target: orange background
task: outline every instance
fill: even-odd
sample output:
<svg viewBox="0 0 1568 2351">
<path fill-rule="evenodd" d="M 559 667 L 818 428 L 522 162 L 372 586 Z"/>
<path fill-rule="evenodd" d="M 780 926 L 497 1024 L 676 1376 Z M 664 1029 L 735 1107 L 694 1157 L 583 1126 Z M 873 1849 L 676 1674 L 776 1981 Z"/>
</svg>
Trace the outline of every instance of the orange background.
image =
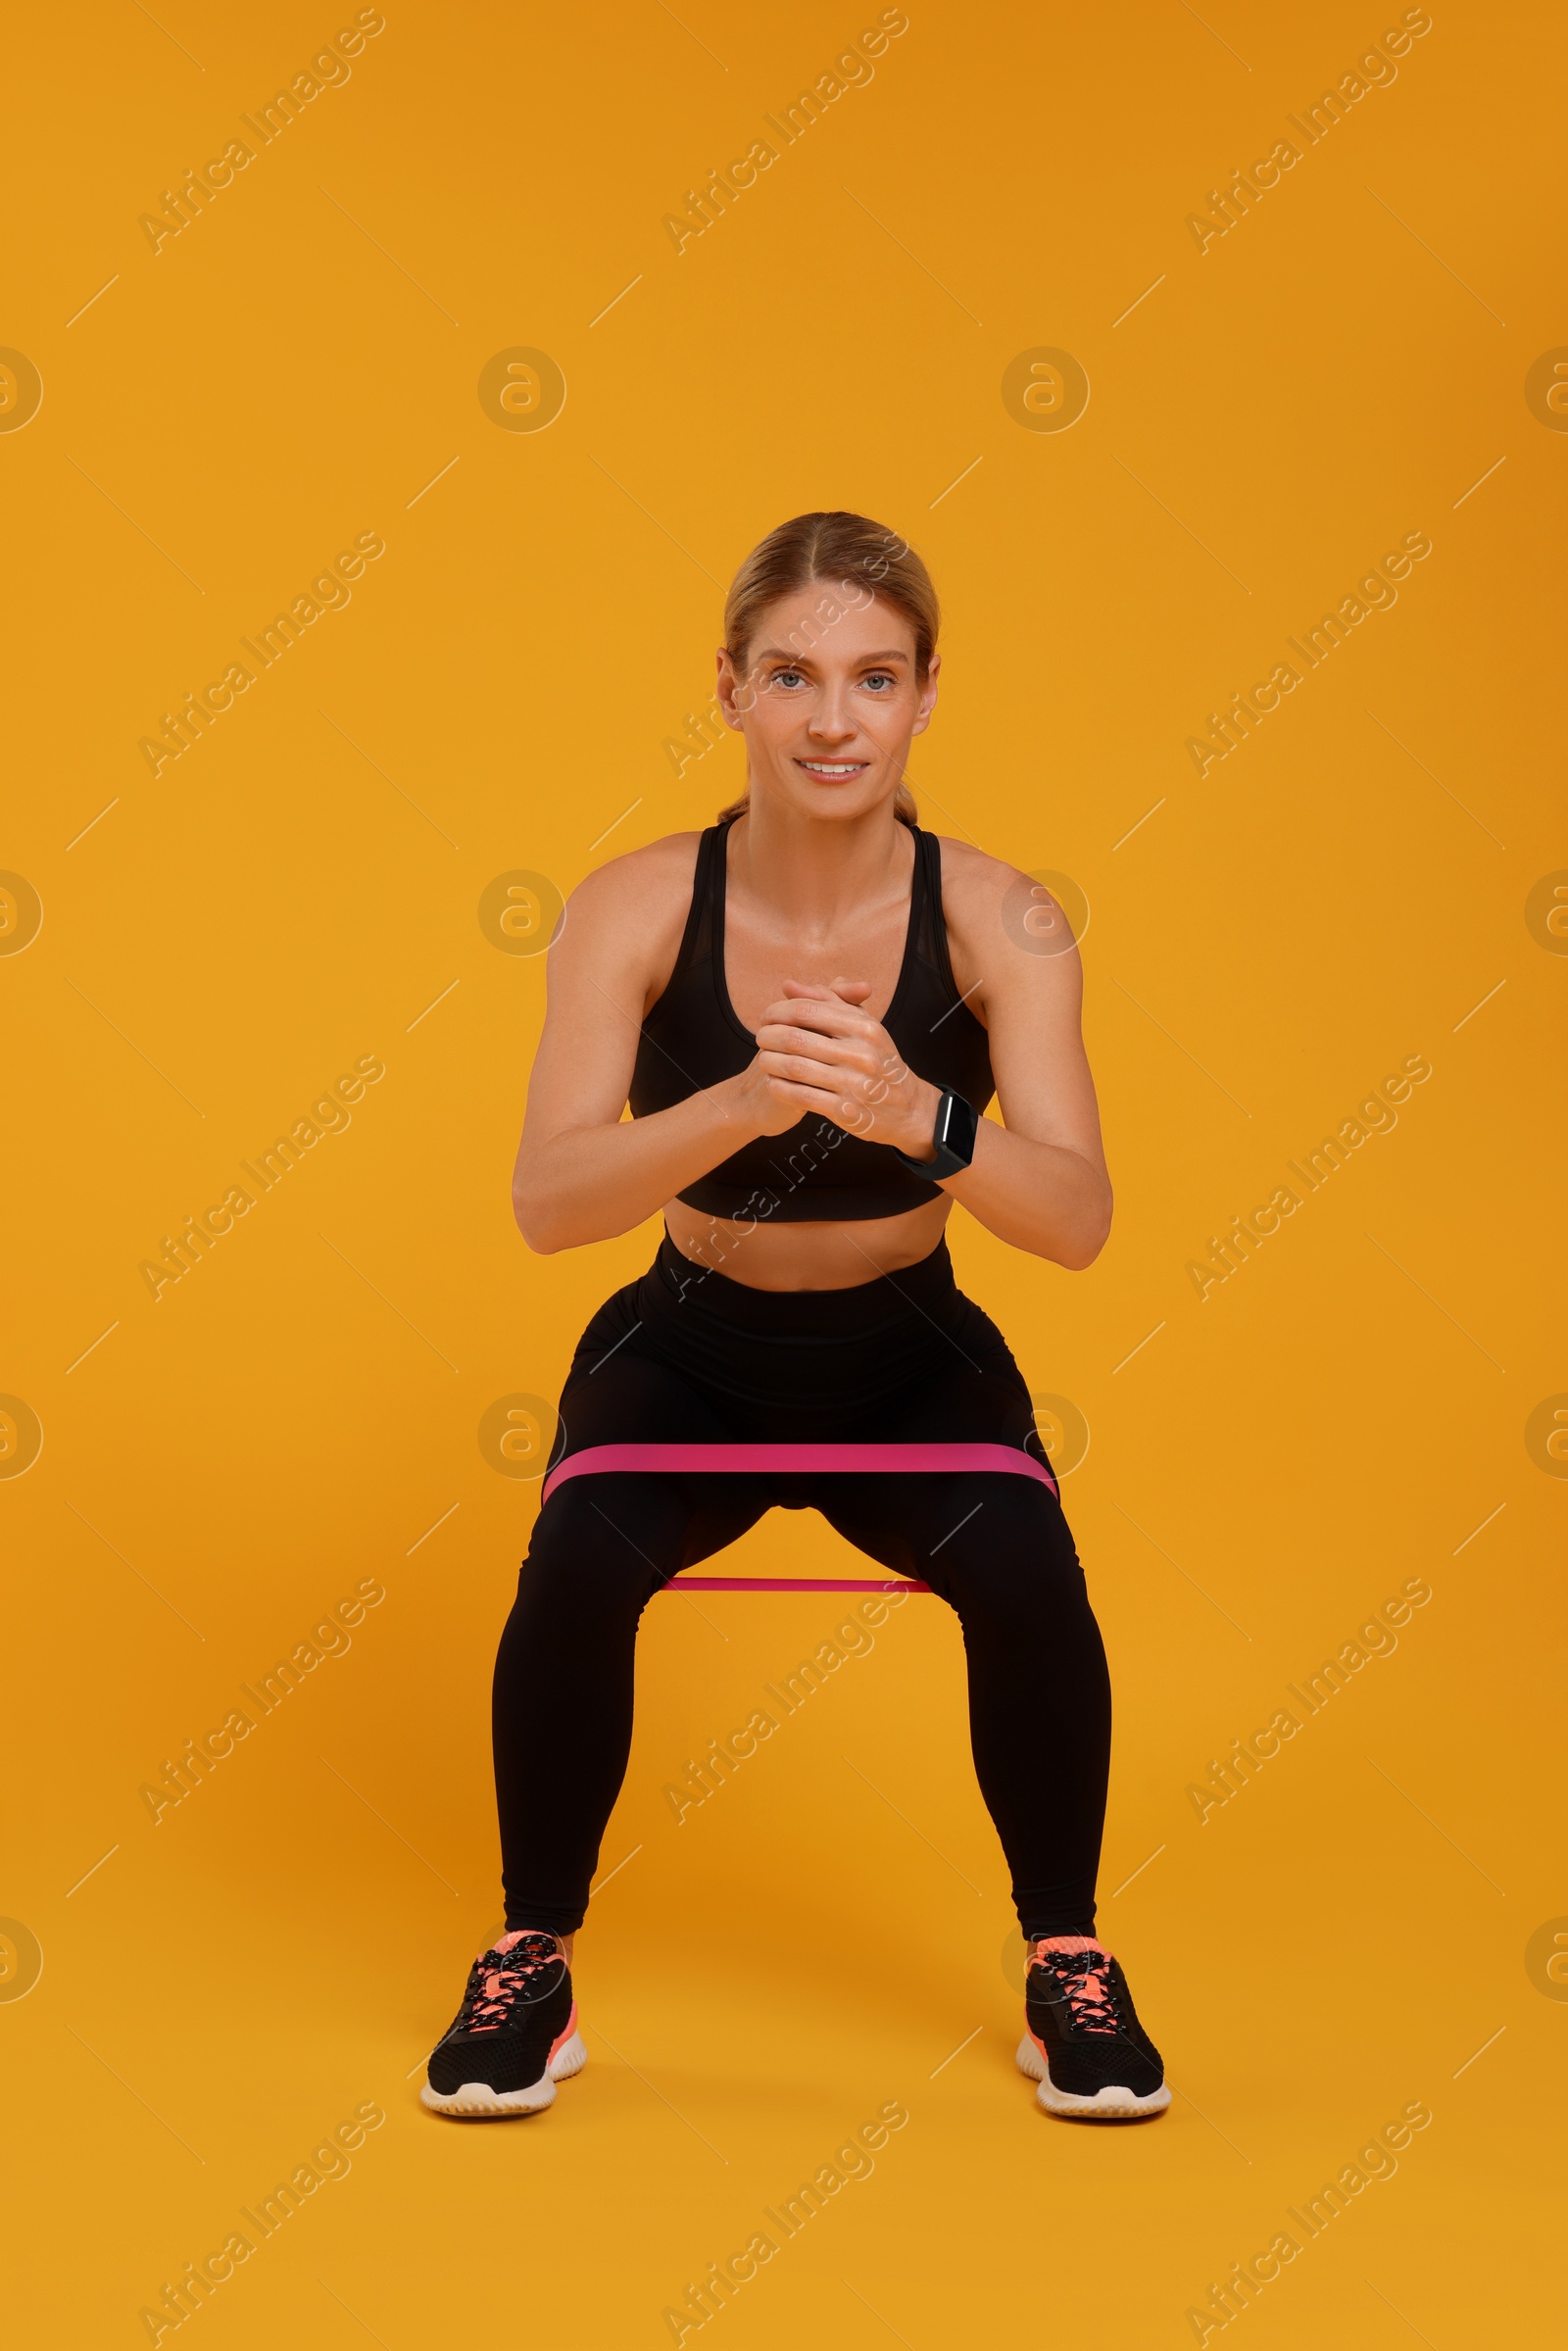
<svg viewBox="0 0 1568 2351">
<path fill-rule="evenodd" d="M 19 2339 L 103 2346 L 149 2339 L 138 2314 L 364 2103 L 386 2123 L 212 2298 L 209 2345 L 468 2342 L 505 2327 L 563 2347 L 668 2342 L 664 2312 L 890 2099 L 910 2121 L 713 2323 L 733 2347 L 995 2339 L 1019 2327 L 1115 2347 L 1194 2340 L 1186 2313 L 1411 2100 L 1433 2124 L 1259 2298 L 1258 2343 L 1534 2340 L 1548 2299 L 1539 2170 L 1565 2011 L 1543 1955 L 1568 1908 L 1555 1808 L 1561 1469 L 1530 1416 L 1567 1388 L 1552 1265 L 1561 946 L 1531 891 L 1562 868 L 1558 590 L 1568 441 L 1526 371 L 1568 340 L 1556 228 L 1563 26 L 1546 9 L 1439 8 L 1398 68 L 1202 253 L 1186 222 L 1381 34 L 1366 10 L 921 7 L 854 87 L 678 255 L 662 218 L 752 142 L 879 12 L 397 7 L 329 88 L 156 254 L 137 220 L 308 65 L 335 22 L 291 2 L 255 19 L 172 1 L 21 26 L 7 146 L 17 238 L 0 339 L 38 369 L 43 406 L 0 440 L 14 571 L 5 868 L 29 883 L 0 955 L 12 1118 L 2 1389 L 37 1417 L 43 1450 L 0 1489 L 9 1556 L 13 1813 L 2 2032 L 25 2122 Z M 743 780 L 734 742 L 675 772 L 663 746 L 708 698 L 723 582 L 777 519 L 838 503 L 885 519 L 928 556 L 949 612 L 942 706 L 912 773 L 926 821 L 1083 893 L 1088 1032 L 1119 1199 L 1116 1235 L 1076 1278 L 953 1223 L 958 1276 L 1092 1435 L 1064 1494 L 1111 1649 L 1119 1714 L 1102 1911 L 1179 2092 L 1165 2122 L 1120 2134 L 1049 2128 L 1009 2062 L 1019 2021 L 1004 1870 L 969 1770 L 956 1627 L 935 1599 L 911 1602 L 706 1806 L 677 1825 L 662 1790 L 842 1620 L 830 1597 L 662 1599 L 647 1621 L 636 1746 L 578 1969 L 592 2064 L 540 2124 L 464 2132 L 420 2113 L 416 2070 L 499 1914 L 486 1725 L 490 1662 L 538 1494 L 480 1450 L 481 1419 L 502 1397 L 554 1395 L 590 1310 L 649 1259 L 656 1230 L 547 1261 L 521 1248 L 507 1190 L 546 971 L 479 922 L 486 888 L 521 870 L 564 891 L 606 855 L 707 820 Z M 1200 1300 L 1184 1266 L 1413 1054 L 1433 1075 L 1237 1275 Z M 1199 776 L 1186 740 L 1416 529 L 1433 553 L 1231 756 Z M 1412 1577 L 1434 1597 L 1243 1792 L 1200 1824 L 1187 1791 Z M 137 743 L 367 531 L 386 553 L 180 757 L 153 773 Z M 156 1303 L 137 1269 L 365 1055 L 386 1075 Z M 385 1601 L 156 1827 L 138 1790 L 367 1580 Z M 475 389 L 488 362 L 519 347 L 549 355 L 567 396 L 546 431 L 504 430 Z M 1070 430 L 1026 430 L 1000 389 L 1014 360 L 1070 353 L 1092 390 Z M 856 1573 L 819 1521 L 773 1516 L 726 1566 Z"/>
</svg>

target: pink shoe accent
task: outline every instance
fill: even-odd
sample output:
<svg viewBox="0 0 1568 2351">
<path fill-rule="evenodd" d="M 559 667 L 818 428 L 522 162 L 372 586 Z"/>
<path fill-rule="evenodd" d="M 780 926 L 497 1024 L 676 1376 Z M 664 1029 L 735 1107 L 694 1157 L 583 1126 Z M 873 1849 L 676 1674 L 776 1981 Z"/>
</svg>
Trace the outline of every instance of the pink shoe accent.
<svg viewBox="0 0 1568 2351">
<path fill-rule="evenodd" d="M 1102 1967 L 1053 1971 L 1068 2001 L 1074 2023 L 1081 2032 L 1116 2033 L 1120 2031 Z M 1095 1937 L 1064 1935 L 1037 1939 L 1032 1946 L 1032 1956 L 1055 1955 L 1068 1959 L 1091 1953 L 1107 1962 L 1113 1955 Z"/>
<path fill-rule="evenodd" d="M 553 2060 L 576 2031 L 577 2027 L 577 2005 L 574 1999 L 566 2023 L 561 2033 L 552 2044 L 548 2053 L 547 2064 Z"/>
<path fill-rule="evenodd" d="M 545 1479 L 542 1499 L 546 1500 L 561 1484 L 579 1475 L 620 1472 L 756 1473 L 771 1470 L 797 1474 L 845 1473 L 905 1473 L 945 1474 L 981 1471 L 1027 1476 L 1044 1485 L 1059 1499 L 1057 1484 L 1048 1469 L 1017 1448 L 994 1444 L 626 1444 L 592 1446 L 562 1461 Z"/>
<path fill-rule="evenodd" d="M 496 2030 L 510 2021 L 511 2000 L 520 1991 L 526 1978 L 540 1972 L 555 1961 L 531 1961 L 510 1964 L 514 1947 L 525 1937 L 545 1933 L 539 1930 L 513 1930 L 503 1935 L 489 1950 L 480 1954 L 474 1964 L 483 1970 L 483 1996 L 475 2002 L 468 2030 L 475 2034 Z M 558 1948 L 556 1959 L 563 1957 Z"/>
<path fill-rule="evenodd" d="M 481 1960 L 497 1954 L 504 1956 L 511 1953 L 524 1935 L 549 1935 L 559 1942 L 561 1938 L 554 1936 L 554 1931 L 531 1928 L 506 1931 L 487 1950 L 477 1956 Z M 558 1950 L 557 1956 L 564 1955 Z"/>
</svg>

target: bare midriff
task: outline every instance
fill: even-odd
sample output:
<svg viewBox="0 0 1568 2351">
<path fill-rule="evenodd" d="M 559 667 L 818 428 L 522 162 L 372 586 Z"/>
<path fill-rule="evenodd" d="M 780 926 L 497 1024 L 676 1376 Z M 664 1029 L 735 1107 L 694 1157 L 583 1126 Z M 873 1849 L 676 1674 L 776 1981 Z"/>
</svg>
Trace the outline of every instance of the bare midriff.
<svg viewBox="0 0 1568 2351">
<path fill-rule="evenodd" d="M 696 1211 L 677 1199 L 665 1204 L 664 1217 L 672 1241 L 683 1255 L 747 1287 L 774 1291 L 835 1290 L 856 1287 L 920 1262 L 938 1247 L 953 1202 L 944 1195 L 913 1209 L 880 1219 L 777 1224 L 720 1219 Z"/>
</svg>

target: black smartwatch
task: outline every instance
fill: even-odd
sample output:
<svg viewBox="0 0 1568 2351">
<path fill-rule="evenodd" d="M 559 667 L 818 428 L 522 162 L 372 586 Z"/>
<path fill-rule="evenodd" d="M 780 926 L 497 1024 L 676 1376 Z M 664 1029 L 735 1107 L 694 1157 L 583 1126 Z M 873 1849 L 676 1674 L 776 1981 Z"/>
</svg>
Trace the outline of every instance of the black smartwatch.
<svg viewBox="0 0 1568 2351">
<path fill-rule="evenodd" d="M 958 1174 L 972 1163 L 980 1116 L 962 1097 L 952 1091 L 943 1092 L 937 1107 L 934 1132 L 935 1158 L 923 1161 L 900 1151 L 896 1154 L 914 1174 L 936 1182 Z"/>
</svg>

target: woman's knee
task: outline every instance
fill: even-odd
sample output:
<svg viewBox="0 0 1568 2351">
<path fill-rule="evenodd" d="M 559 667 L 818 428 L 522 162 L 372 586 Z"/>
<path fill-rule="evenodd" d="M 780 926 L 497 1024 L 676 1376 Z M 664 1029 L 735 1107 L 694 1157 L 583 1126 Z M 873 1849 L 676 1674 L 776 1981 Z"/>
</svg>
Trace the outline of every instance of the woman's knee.
<svg viewBox="0 0 1568 2351">
<path fill-rule="evenodd" d="M 933 1550 L 929 1579 L 950 1594 L 962 1613 L 979 1612 L 995 1618 L 1031 1620 L 1041 1612 L 1088 1606 L 1087 1588 L 1073 1540 L 1056 1499 L 1044 1490 L 1007 1477 L 985 1481 L 995 1491 L 982 1494 L 967 1521 Z"/>
<path fill-rule="evenodd" d="M 679 1541 L 679 1528 L 661 1524 L 667 1514 L 656 1497 L 607 1491 L 602 1497 L 590 1490 L 595 1484 L 607 1489 L 644 1486 L 652 1482 L 624 1478 L 570 1481 L 550 1497 L 540 1512 L 519 1577 L 519 1600 L 529 1596 L 547 1600 L 563 1593 L 599 1607 L 619 1600 L 640 1607 L 648 1592 L 676 1563 L 661 1556 Z"/>
</svg>

